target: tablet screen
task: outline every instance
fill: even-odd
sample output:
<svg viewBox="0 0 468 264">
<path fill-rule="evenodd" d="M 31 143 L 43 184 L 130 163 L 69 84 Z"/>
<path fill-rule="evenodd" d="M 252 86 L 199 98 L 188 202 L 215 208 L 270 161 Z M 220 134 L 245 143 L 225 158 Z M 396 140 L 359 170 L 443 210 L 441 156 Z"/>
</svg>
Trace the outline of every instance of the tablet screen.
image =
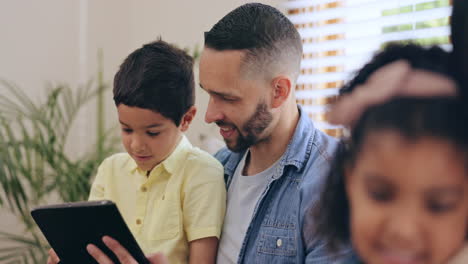
<svg viewBox="0 0 468 264">
<path fill-rule="evenodd" d="M 114 263 L 120 263 L 115 255 L 106 247 L 102 241 L 102 236 L 107 235 L 119 241 L 132 255 L 138 263 L 149 263 L 124 221 L 117 207 L 113 202 L 105 200 L 106 201 L 100 201 L 69 203 L 45 206 L 36 208 L 31 211 L 31 215 L 48 241 L 50 245 L 55 251 L 61 260 L 61 264 L 82 263 L 98 263 L 87 253 L 86 246 L 91 243 L 98 247 L 111 258 Z"/>
</svg>

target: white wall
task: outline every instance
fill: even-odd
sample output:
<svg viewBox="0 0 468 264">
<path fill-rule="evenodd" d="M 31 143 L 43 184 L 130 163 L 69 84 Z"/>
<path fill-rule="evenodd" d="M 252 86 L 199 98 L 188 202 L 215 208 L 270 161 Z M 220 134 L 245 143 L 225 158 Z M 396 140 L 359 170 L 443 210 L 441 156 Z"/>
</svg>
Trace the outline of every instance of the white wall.
<svg viewBox="0 0 468 264">
<path fill-rule="evenodd" d="M 77 1 L 63 1 L 59 0 L 39 1 L 3 1 L 0 4 L 0 78 L 6 78 L 15 82 L 27 89 L 29 93 L 36 95 L 41 94 L 43 86 L 46 81 L 64 81 L 75 82 L 77 67 L 77 49 L 78 37 L 76 31 L 78 24 Z"/>
<path fill-rule="evenodd" d="M 73 1 L 53 0 L 0 0 L 0 77 L 16 83 L 34 97 L 39 97 L 45 93 L 45 83 L 68 83 L 75 88 L 81 82 L 95 74 L 97 67 L 97 51 L 101 48 L 104 53 L 104 79 L 111 84 L 113 76 L 122 60 L 132 51 L 140 46 L 161 36 L 164 40 L 177 44 L 181 47 L 194 47 L 197 43 L 201 47 L 203 43 L 203 32 L 208 30 L 222 17 L 237 6 L 250 1 L 236 0 L 229 1 L 211 0 L 184 1 L 178 0 L 140 0 L 136 1 L 124 0 L 77 0 Z M 94 105 L 91 105 L 80 114 L 71 136 L 73 138 L 67 148 L 76 155 L 89 150 L 95 140 L 91 132 L 95 130 Z M 200 141 L 200 134 L 220 139 L 216 127 L 205 124 L 203 118 L 208 97 L 197 87 L 197 106 L 199 110 L 196 118 L 187 135 L 194 144 L 203 147 Z M 20 228 L 15 223 L 16 219 L 0 209 L 0 230 L 14 230 Z M 116 124 L 116 116 L 110 91 L 106 95 L 106 107 L 107 125 Z M 281 8 L 281 3 L 286 0 L 269 0 L 261 2 Z M 6 90 L 0 86 L 0 94 Z"/>
<path fill-rule="evenodd" d="M 74 87 L 95 75 L 97 67 L 97 51 L 102 48 L 104 56 L 104 75 L 107 82 L 112 85 L 112 78 L 122 60 L 132 51 L 140 46 L 161 36 L 164 40 L 175 43 L 181 47 L 203 47 L 203 32 L 208 30 L 223 16 L 236 7 L 250 1 L 240 0 L 225 1 L 213 0 L 185 1 L 177 0 L 166 1 L 93 0 L 65 1 L 58 0 L 28 1 L 0 0 L 0 77 L 14 82 L 34 96 L 44 95 L 44 88 L 47 83 L 68 83 Z M 88 143 L 93 142 L 94 138 L 88 132 L 94 130 L 96 121 L 93 117 L 94 109 L 92 105 L 82 113 L 72 134 L 73 143 L 69 146 L 70 150 L 79 154 L 89 149 Z M 203 117 L 207 100 L 206 94 L 197 89 L 197 105 L 199 109 L 197 117 L 188 134 L 195 145 L 200 145 L 199 133 L 210 133 L 219 138 L 214 128 L 204 124 Z M 106 96 L 106 109 L 109 125 L 115 124 L 115 112 L 110 89 Z M 281 8 L 281 3 L 285 0 L 270 0 L 261 2 Z M 4 92 L 4 88 L 0 86 L 0 93 Z"/>
<path fill-rule="evenodd" d="M 139 47 L 143 44 L 155 40 L 159 35 L 168 42 L 175 43 L 181 47 L 187 47 L 192 48 L 198 45 L 201 49 L 203 46 L 203 33 L 208 30 L 220 19 L 230 11 L 238 6 L 251 1 L 239 0 L 224 1 L 214 0 L 182 1 L 162 1 L 141 0 L 137 1 L 132 1 L 129 7 L 129 21 L 130 25 L 128 49 L 128 51 L 120 55 L 122 59 L 130 52 Z M 221 141 L 217 128 L 213 125 L 207 125 L 203 120 L 207 102 L 207 96 L 202 90 L 197 87 L 197 100 L 196 104 L 198 108 L 197 116 L 187 134 L 192 143 L 206 149 L 208 148 L 200 141 L 200 133 L 209 138 L 214 137 Z M 282 9 L 282 4 L 285 0 L 271 0 L 262 2 Z M 198 78 L 198 67 L 195 67 L 195 73 Z"/>
</svg>

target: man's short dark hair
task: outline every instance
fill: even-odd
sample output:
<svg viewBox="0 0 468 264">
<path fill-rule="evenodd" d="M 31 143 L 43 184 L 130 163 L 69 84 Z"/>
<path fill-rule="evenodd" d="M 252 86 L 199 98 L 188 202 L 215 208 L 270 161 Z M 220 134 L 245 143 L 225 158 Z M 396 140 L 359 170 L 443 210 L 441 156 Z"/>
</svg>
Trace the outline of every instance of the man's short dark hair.
<svg viewBox="0 0 468 264">
<path fill-rule="evenodd" d="M 243 70 L 256 74 L 266 72 L 269 77 L 279 73 L 293 73 L 296 79 L 300 70 L 300 63 L 302 56 L 302 44 L 301 37 L 291 21 L 278 10 L 270 6 L 258 3 L 247 3 L 233 10 L 214 25 L 211 30 L 205 33 L 205 46 L 219 51 L 230 50 L 245 50 L 244 65 L 250 66 Z"/>
<path fill-rule="evenodd" d="M 162 40 L 157 41 L 146 44 L 133 52 L 124 60 L 114 78 L 114 101 L 117 106 L 124 104 L 128 106 L 148 109 L 161 114 L 165 117 L 171 119 L 178 126 L 183 116 L 194 103 L 195 98 L 194 89 L 193 59 L 184 51 Z"/>
</svg>

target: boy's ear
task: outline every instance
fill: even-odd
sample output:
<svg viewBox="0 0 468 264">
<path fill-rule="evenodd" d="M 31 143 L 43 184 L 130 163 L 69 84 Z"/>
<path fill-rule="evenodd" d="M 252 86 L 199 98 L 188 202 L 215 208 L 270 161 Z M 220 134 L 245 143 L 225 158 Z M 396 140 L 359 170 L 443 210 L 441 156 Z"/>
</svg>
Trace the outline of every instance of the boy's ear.
<svg viewBox="0 0 468 264">
<path fill-rule="evenodd" d="M 196 114 L 197 110 L 195 106 L 193 106 L 189 108 L 189 109 L 184 115 L 182 118 L 179 128 L 181 132 L 185 132 L 189 127 L 189 126 L 193 120 Z"/>
<path fill-rule="evenodd" d="M 272 100 L 272 106 L 273 108 L 277 108 L 281 106 L 288 98 L 291 92 L 292 87 L 292 83 L 289 77 L 284 75 L 275 78 L 272 82 L 273 93 Z"/>
</svg>

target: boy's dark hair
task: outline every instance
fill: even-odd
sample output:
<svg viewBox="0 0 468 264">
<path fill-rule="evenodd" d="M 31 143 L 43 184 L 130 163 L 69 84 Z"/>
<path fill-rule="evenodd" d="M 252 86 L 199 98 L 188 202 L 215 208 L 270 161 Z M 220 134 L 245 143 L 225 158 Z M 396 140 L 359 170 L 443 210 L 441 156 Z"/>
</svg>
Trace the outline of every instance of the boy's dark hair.
<svg viewBox="0 0 468 264">
<path fill-rule="evenodd" d="M 302 56 L 302 44 L 301 37 L 291 21 L 276 8 L 266 5 L 258 3 L 249 3 L 241 6 L 230 12 L 213 26 L 210 31 L 205 32 L 205 46 L 219 51 L 230 50 L 245 50 L 244 65 L 248 65 L 245 70 L 256 75 L 259 73 L 275 74 L 280 70 L 294 74 L 297 79 L 300 69 L 300 63 Z"/>
<path fill-rule="evenodd" d="M 368 108 L 352 129 L 350 138 L 341 141 L 336 151 L 330 172 L 327 178 L 318 203 L 312 210 L 311 215 L 314 221 L 313 232 L 320 239 L 326 240 L 330 250 L 337 251 L 342 246 L 348 245 L 350 241 L 349 206 L 345 188 L 345 166 L 353 165 L 368 134 L 390 129 L 397 131 L 404 137 L 410 140 L 416 140 L 425 136 L 429 136 L 447 140 L 464 153 L 468 164 L 468 127 L 466 123 L 468 116 L 463 109 L 463 102 L 458 98 L 415 98 L 403 97 L 394 99 L 386 103 Z M 352 92 L 356 86 L 365 82 L 371 74 L 381 67 L 396 60 L 403 59 L 407 60 L 413 67 L 439 73 L 448 77 L 448 53 L 437 47 L 425 48 L 415 45 L 392 45 L 374 57 L 371 62 L 364 66 L 357 74 L 343 89 L 342 93 Z"/>
<path fill-rule="evenodd" d="M 114 77 L 114 101 L 117 106 L 124 104 L 128 106 L 149 109 L 162 115 L 171 120 L 178 126 L 183 116 L 194 103 L 195 98 L 194 89 L 193 59 L 184 51 L 160 39 L 144 45 L 130 54 L 121 65 L 119 70 Z"/>
</svg>

